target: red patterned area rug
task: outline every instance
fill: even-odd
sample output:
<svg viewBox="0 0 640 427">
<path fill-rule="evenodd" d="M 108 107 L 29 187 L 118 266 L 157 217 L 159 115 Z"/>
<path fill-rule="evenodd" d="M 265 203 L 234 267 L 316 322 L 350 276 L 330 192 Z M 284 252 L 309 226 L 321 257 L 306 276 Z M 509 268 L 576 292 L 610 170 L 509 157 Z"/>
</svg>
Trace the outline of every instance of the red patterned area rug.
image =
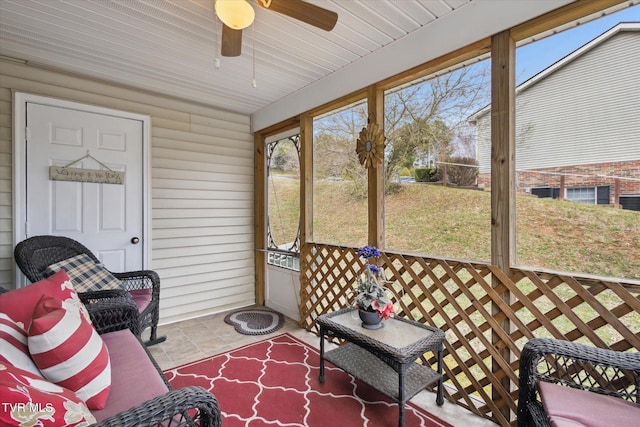
<svg viewBox="0 0 640 427">
<path fill-rule="evenodd" d="M 178 388 L 191 385 L 199 385 L 211 391 L 217 398 L 223 411 L 223 427 L 260 427 L 271 426 L 294 427 L 394 427 L 398 425 L 398 406 L 382 394 L 329 363 L 325 363 L 325 383 L 319 383 L 319 351 L 287 333 L 273 338 L 262 341 L 225 353 L 165 371 L 166 375 L 173 388 Z M 453 427 L 410 402 L 405 408 L 406 427 Z"/>
</svg>

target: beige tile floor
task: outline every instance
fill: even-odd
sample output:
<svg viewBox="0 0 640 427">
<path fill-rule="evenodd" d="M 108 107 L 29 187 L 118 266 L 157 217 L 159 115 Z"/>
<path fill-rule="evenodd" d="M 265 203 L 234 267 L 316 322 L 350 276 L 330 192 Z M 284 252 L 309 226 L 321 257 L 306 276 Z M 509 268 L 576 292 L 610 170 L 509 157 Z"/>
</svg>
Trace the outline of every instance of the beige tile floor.
<svg viewBox="0 0 640 427">
<path fill-rule="evenodd" d="M 239 334 L 232 326 L 225 323 L 224 318 L 227 313 L 221 313 L 167 325 L 159 326 L 159 336 L 165 335 L 168 339 L 163 343 L 149 347 L 150 351 L 160 366 L 164 370 L 237 348 L 258 341 L 287 332 L 315 347 L 319 348 L 319 337 L 301 328 L 296 321 L 286 318 L 283 328 L 269 335 L 250 336 Z M 422 391 L 410 401 L 455 426 L 474 427 L 495 427 L 495 424 L 475 415 L 461 407 L 447 401 L 439 408 L 435 403 L 435 394 L 428 391 Z"/>
</svg>

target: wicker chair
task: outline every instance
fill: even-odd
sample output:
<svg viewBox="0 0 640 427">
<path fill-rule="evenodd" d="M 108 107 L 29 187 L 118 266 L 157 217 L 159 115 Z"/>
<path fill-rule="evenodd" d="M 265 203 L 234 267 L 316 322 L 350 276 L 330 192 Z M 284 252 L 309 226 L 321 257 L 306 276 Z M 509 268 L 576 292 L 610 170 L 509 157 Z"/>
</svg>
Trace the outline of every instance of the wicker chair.
<svg viewBox="0 0 640 427">
<path fill-rule="evenodd" d="M 111 273 L 122 282 L 124 290 L 110 290 L 79 293 L 80 298 L 87 305 L 90 315 L 94 310 L 108 309 L 115 304 L 135 305 L 127 291 L 151 289 L 151 300 L 147 306 L 138 313 L 138 324 L 133 326 L 132 331 L 139 337 L 146 328 L 151 328 L 150 339 L 144 343 L 150 345 L 165 341 L 166 337 L 157 337 L 157 329 L 159 314 L 160 279 L 156 272 L 149 270 L 127 272 Z M 90 250 L 80 243 L 67 237 L 59 236 L 44 235 L 31 237 L 18 243 L 14 251 L 14 258 L 19 268 L 32 283 L 46 278 L 46 268 L 50 265 L 62 261 L 80 254 L 85 254 L 97 263 L 101 262 Z M 116 298 L 116 300 L 106 303 L 105 299 Z M 102 307 L 106 304 L 107 308 Z"/>
<path fill-rule="evenodd" d="M 620 398 L 633 402 L 640 403 L 640 352 L 620 352 L 598 348 L 561 340 L 541 338 L 534 338 L 525 344 L 521 355 L 519 367 L 519 392 L 517 426 L 521 427 L 538 426 L 550 426 L 547 416 L 541 403 L 537 383 L 541 381 L 556 383 L 565 386 Z"/>
</svg>

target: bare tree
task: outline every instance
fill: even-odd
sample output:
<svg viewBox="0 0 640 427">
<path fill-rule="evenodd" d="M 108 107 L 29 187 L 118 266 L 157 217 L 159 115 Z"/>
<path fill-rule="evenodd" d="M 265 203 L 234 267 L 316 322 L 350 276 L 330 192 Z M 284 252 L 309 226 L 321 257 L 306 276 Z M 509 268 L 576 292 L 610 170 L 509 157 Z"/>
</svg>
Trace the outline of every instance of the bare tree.
<svg viewBox="0 0 640 427">
<path fill-rule="evenodd" d="M 385 177 L 388 187 L 398 175 L 403 167 L 412 167 L 416 158 L 427 156 L 443 161 L 454 155 L 469 157 L 474 151 L 475 140 L 466 121 L 470 114 L 488 101 L 488 64 L 484 62 L 458 69 L 386 94 L 384 131 L 387 139 L 387 147 L 385 151 Z M 358 164 L 355 149 L 355 143 L 362 128 L 367 125 L 367 106 L 365 102 L 350 106 L 314 121 L 314 165 L 316 178 L 337 177 L 353 182 L 354 194 L 366 193 L 367 170 Z"/>
<path fill-rule="evenodd" d="M 338 111 L 314 121 L 314 174 L 316 178 L 339 178 L 347 180 L 351 185 L 351 193 L 357 197 L 366 197 L 367 181 L 367 170 L 359 165 L 355 149 L 357 139 L 362 128 L 367 125 L 367 103 L 363 102 Z"/>
<path fill-rule="evenodd" d="M 475 152 L 475 141 L 473 132 L 468 125 L 467 118 L 471 113 L 488 102 L 488 63 L 482 62 L 450 72 L 434 78 L 401 89 L 385 96 L 385 133 L 388 139 L 385 174 L 388 182 L 398 175 L 401 168 L 406 166 L 418 157 L 429 153 L 442 162 L 454 155 L 471 157 Z"/>
</svg>

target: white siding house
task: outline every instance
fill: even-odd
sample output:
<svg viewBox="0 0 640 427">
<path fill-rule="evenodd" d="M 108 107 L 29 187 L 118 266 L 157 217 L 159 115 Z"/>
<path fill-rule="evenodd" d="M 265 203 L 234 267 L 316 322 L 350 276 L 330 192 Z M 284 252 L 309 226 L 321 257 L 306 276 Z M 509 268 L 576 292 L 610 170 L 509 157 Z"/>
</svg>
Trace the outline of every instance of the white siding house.
<svg viewBox="0 0 640 427">
<path fill-rule="evenodd" d="M 545 172 L 547 181 L 565 172 L 567 177 L 582 178 L 582 183 L 574 181 L 574 185 L 601 185 L 585 182 L 586 175 L 611 175 L 612 170 L 621 171 L 629 180 L 622 180 L 620 185 L 621 193 L 640 193 L 640 23 L 621 23 L 517 87 L 516 110 L 516 166 L 521 192 L 539 185 L 544 179 L 533 180 L 526 174 L 532 171 Z M 490 106 L 470 118 L 477 128 L 477 156 L 479 164 L 480 182 L 488 185 L 490 181 L 491 151 L 490 146 Z M 552 187 L 559 184 L 549 183 Z"/>
<path fill-rule="evenodd" d="M 0 284 L 10 289 L 14 287 L 12 218 L 13 206 L 12 183 L 12 162 L 13 154 L 12 133 L 13 91 L 36 93 L 45 96 L 147 115 L 151 117 L 151 210 L 152 232 L 151 268 L 157 271 L 161 278 L 160 323 L 166 323 L 255 304 L 254 229 L 254 195 L 253 136 L 250 130 L 250 117 L 172 98 L 48 70 L 0 60 L 0 200 L 2 244 L 0 248 Z"/>
</svg>

